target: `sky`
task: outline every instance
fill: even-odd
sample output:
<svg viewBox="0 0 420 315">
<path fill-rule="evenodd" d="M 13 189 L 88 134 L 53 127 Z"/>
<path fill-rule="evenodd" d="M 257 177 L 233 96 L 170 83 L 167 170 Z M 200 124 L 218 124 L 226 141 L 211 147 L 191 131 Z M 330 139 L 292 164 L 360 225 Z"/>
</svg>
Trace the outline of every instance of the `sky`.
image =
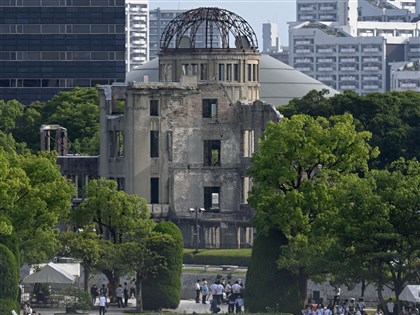
<svg viewBox="0 0 420 315">
<path fill-rule="evenodd" d="M 150 9 L 155 9 L 159 7 L 162 9 L 178 9 L 187 10 L 199 7 L 216 7 L 228 10 L 240 16 L 250 24 L 258 38 L 259 49 L 262 50 L 262 24 L 269 22 L 277 23 L 281 46 L 288 46 L 288 26 L 287 22 L 292 22 L 296 20 L 296 0 L 226 0 L 222 1 L 210 0 L 205 1 L 189 0 L 149 0 Z"/>
</svg>

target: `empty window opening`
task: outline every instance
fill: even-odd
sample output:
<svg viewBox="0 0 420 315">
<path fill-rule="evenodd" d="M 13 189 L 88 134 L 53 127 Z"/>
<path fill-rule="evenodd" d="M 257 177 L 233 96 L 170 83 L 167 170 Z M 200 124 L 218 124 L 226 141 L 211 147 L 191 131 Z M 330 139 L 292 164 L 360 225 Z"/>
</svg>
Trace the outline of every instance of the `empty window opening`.
<svg viewBox="0 0 420 315">
<path fill-rule="evenodd" d="M 228 81 L 232 81 L 232 64 L 227 64 L 226 67 L 226 80 Z"/>
<path fill-rule="evenodd" d="M 216 212 L 220 211 L 220 187 L 204 187 L 204 207 L 206 211 L 216 211 Z"/>
<path fill-rule="evenodd" d="M 207 64 L 200 64 L 200 80 L 208 80 Z"/>
<path fill-rule="evenodd" d="M 109 157 L 111 158 L 120 157 L 124 157 L 124 149 L 125 151 L 124 144 L 124 132 L 120 130 L 113 130 L 115 131 L 110 131 L 109 152 Z"/>
<path fill-rule="evenodd" d="M 239 81 L 239 66 L 238 64 L 234 64 L 233 67 L 233 80 L 235 81 Z"/>
<path fill-rule="evenodd" d="M 159 131 L 153 130 L 151 130 L 150 133 L 150 157 L 153 158 L 158 158 L 159 156 Z"/>
<path fill-rule="evenodd" d="M 150 116 L 159 116 L 159 101 L 157 100 L 150 100 Z"/>
<path fill-rule="evenodd" d="M 204 140 L 204 165 L 207 166 L 220 166 L 221 164 L 220 156 L 221 146 L 221 141 L 219 140 Z"/>
<path fill-rule="evenodd" d="M 217 118 L 217 99 L 203 99 L 202 104 L 203 118 Z"/>
<path fill-rule="evenodd" d="M 152 177 L 150 181 L 150 203 L 153 204 L 158 204 L 159 202 L 159 178 Z"/>
<path fill-rule="evenodd" d="M 224 81 L 225 79 L 225 65 L 223 64 L 219 64 L 219 81 Z"/>
</svg>

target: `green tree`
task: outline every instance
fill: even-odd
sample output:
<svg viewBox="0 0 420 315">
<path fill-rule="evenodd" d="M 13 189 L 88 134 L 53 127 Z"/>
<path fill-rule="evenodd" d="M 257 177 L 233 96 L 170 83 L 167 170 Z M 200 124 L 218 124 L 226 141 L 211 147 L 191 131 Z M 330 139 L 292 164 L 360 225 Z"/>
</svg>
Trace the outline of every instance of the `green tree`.
<svg viewBox="0 0 420 315">
<path fill-rule="evenodd" d="M 148 235 L 152 230 L 155 224 L 151 219 L 145 200 L 135 195 L 128 194 L 123 191 L 118 191 L 116 181 L 107 179 L 101 179 L 97 180 L 91 180 L 86 188 L 86 199 L 74 210 L 72 220 L 74 226 L 86 229 L 86 226 L 94 225 L 97 232 L 104 240 L 110 241 L 103 244 L 102 255 L 101 259 L 98 263 L 98 269 L 106 275 L 113 287 L 116 285 L 124 265 L 119 264 L 120 260 L 116 257 L 115 252 L 119 250 L 119 245 L 132 240 L 134 236 L 139 239 Z"/>
<path fill-rule="evenodd" d="M 69 138 L 74 146 L 69 148 L 73 151 L 76 150 L 83 154 L 92 155 L 97 155 L 99 152 L 99 116 L 98 93 L 97 88 L 81 88 L 77 87 L 71 91 L 64 91 L 60 92 L 47 102 L 43 108 L 41 113 L 44 124 L 58 124 L 67 129 Z"/>
<path fill-rule="evenodd" d="M 117 259 L 119 259 L 119 263 L 123 270 L 135 273 L 136 285 L 136 309 L 139 313 L 143 311 L 142 285 L 144 280 L 148 279 L 149 277 L 157 274 L 158 270 L 162 270 L 163 268 L 167 268 L 167 259 L 161 254 L 163 248 L 167 248 L 171 246 L 176 246 L 176 241 L 168 234 L 157 233 L 152 231 L 146 237 L 142 233 L 133 237 L 132 241 L 122 243 L 118 246 Z"/>
<path fill-rule="evenodd" d="M 278 266 L 292 271 L 298 275 L 300 292 L 302 303 L 306 298 L 306 285 L 309 276 L 327 273 L 324 253 L 330 248 L 335 239 L 324 228 L 337 213 L 331 194 L 331 183 L 338 181 L 343 174 L 366 171 L 369 158 L 377 156 L 377 149 L 372 149 L 367 142 L 371 134 L 365 131 L 357 132 L 351 115 L 347 114 L 340 116 L 333 116 L 328 119 L 321 117 L 315 119 L 306 115 L 298 115 L 283 119 L 278 123 L 269 123 L 259 144 L 259 150 L 253 155 L 251 168 L 248 170 L 255 184 L 250 194 L 249 202 L 256 210 L 254 221 L 255 226 L 262 234 L 272 230 L 280 230 L 287 239 L 287 244 L 281 246 L 281 254 L 278 259 Z"/>
<path fill-rule="evenodd" d="M 383 303 L 382 288 L 391 284 L 390 288 L 398 297 L 405 285 L 409 283 L 417 283 L 420 279 L 418 272 L 420 251 L 420 228 L 418 224 L 420 217 L 418 206 L 420 202 L 420 163 L 414 160 L 408 162 L 402 159 L 391 164 L 390 169 L 380 170 L 372 170 L 363 178 L 348 176 L 339 183 L 334 195 L 340 206 L 338 216 L 331 225 L 337 238 L 335 245 L 341 261 L 348 266 L 349 270 L 356 272 L 362 265 L 367 272 L 363 275 L 378 286 L 378 299 Z M 335 270 L 340 275 L 340 268 Z"/>
<path fill-rule="evenodd" d="M 295 293 L 298 291 L 298 281 L 297 276 L 290 271 L 284 268 L 278 268 L 276 262 L 281 253 L 280 248 L 281 245 L 287 244 L 287 240 L 281 231 L 272 229 L 266 233 L 257 233 L 256 237 L 254 241 L 251 259 L 251 263 L 247 271 L 245 296 L 246 304 L 246 311 L 252 313 L 266 312 L 271 313 L 279 312 L 296 314 L 301 311 L 301 302 L 298 294 Z"/>
<path fill-rule="evenodd" d="M 378 168 L 382 168 L 401 157 L 408 159 L 415 158 L 420 159 L 420 141 L 418 135 L 420 132 L 420 94 L 412 91 L 398 92 L 374 93 L 364 96 L 360 96 L 350 90 L 327 99 L 326 92 L 320 92 L 313 90 L 301 99 L 296 99 L 292 101 L 286 106 L 278 108 L 281 113 L 288 117 L 297 114 L 307 114 L 314 117 L 320 116 L 327 117 L 334 115 L 340 115 L 346 113 L 351 113 L 355 119 L 358 130 L 369 130 L 372 134 L 371 145 L 379 147 L 381 154 L 377 159 L 371 161 L 371 166 Z"/>
<path fill-rule="evenodd" d="M 2 279 L 2 284 L 0 287 L 0 313 L 5 314 L 10 314 L 12 310 L 18 311 L 19 307 L 17 303 L 18 285 L 18 272 L 17 263 L 15 258 L 12 252 L 4 245 L 0 243 L 0 279 Z"/>
<path fill-rule="evenodd" d="M 84 272 L 84 290 L 88 292 L 88 283 L 91 273 L 97 269 L 97 265 L 101 259 L 103 252 L 104 246 L 101 246 L 101 240 L 93 226 L 86 226 L 77 232 L 64 232 L 60 234 L 61 245 L 65 248 L 65 253 L 70 256 L 80 259 Z"/>
<path fill-rule="evenodd" d="M 56 224 L 66 221 L 70 208 L 70 201 L 74 191 L 73 186 L 63 178 L 55 162 L 55 156 L 47 154 L 32 155 L 32 154 L 19 155 L 10 148 L 11 152 L 5 152 L 0 147 L 0 212 L 8 218 L 18 238 L 18 242 L 22 256 L 22 261 L 30 264 L 43 262 L 54 255 L 58 247 Z"/>
<path fill-rule="evenodd" d="M 159 266 L 156 271 L 156 275 L 145 280 L 143 284 L 143 300 L 144 308 L 149 310 L 170 309 L 176 309 L 180 303 L 182 267 L 183 261 L 183 240 L 181 231 L 173 222 L 161 222 L 154 227 L 154 232 L 170 235 L 174 241 L 173 243 L 168 242 L 163 244 L 159 250 L 159 252 L 166 260 L 167 267 L 163 267 Z"/>
</svg>

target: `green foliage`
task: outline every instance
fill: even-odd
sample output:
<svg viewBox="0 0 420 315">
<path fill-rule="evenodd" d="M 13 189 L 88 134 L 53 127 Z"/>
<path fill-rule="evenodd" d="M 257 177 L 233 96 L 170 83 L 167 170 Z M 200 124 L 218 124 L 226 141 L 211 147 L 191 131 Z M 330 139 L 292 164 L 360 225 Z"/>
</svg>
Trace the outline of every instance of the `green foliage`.
<svg viewBox="0 0 420 315">
<path fill-rule="evenodd" d="M 55 163 L 55 155 L 45 153 L 36 155 L 28 154 L 19 155 L 14 150 L 6 151 L 0 150 L 0 211 L 9 218 L 17 237 L 22 255 L 22 262 L 33 263 L 43 262 L 54 255 L 58 248 L 56 225 L 66 219 L 70 208 L 70 202 L 74 189 L 72 185 L 64 179 Z"/>
<path fill-rule="evenodd" d="M 376 168 L 381 168 L 391 163 L 401 157 L 408 159 L 416 158 L 420 161 L 420 142 L 418 135 L 420 132 L 420 94 L 412 91 L 398 92 L 374 93 L 364 96 L 360 96 L 353 92 L 348 91 L 334 96 L 330 98 L 326 98 L 323 92 L 312 91 L 300 100 L 296 99 L 291 102 L 287 106 L 278 108 L 285 116 L 290 117 L 296 114 L 307 114 L 315 117 L 320 116 L 328 117 L 334 115 L 340 115 L 346 113 L 351 113 L 355 119 L 359 130 L 367 130 L 372 132 L 371 146 L 378 146 L 381 153 L 378 159 L 371 161 L 370 165 Z"/>
<path fill-rule="evenodd" d="M 223 249 L 201 250 L 197 253 L 194 253 L 195 249 L 189 250 L 184 250 L 183 261 L 186 264 L 218 265 L 229 265 L 248 266 L 250 262 L 251 255 L 252 249 L 248 248 L 249 249 Z"/>
<path fill-rule="evenodd" d="M 18 271 L 16 260 L 12 252 L 4 245 L 0 243 L 0 277 L 1 281 L 0 290 L 0 300 L 11 301 L 17 301 L 18 287 L 19 284 Z M 13 306 L 13 303 L 9 305 Z"/>
<path fill-rule="evenodd" d="M 155 226 L 154 231 L 163 234 L 170 235 L 174 241 L 173 243 L 167 243 L 160 249 L 159 253 L 165 257 L 167 268 L 163 267 L 158 267 L 155 277 L 146 279 L 143 284 L 143 305 L 145 309 L 158 310 L 163 308 L 170 309 L 174 309 L 178 307 L 180 299 L 181 289 L 182 262 L 183 242 L 182 234 L 179 228 L 172 222 L 162 222 Z"/>
<path fill-rule="evenodd" d="M 20 308 L 19 303 L 18 305 L 17 299 L 3 298 L 0 297 L 0 314 L 11 314 L 12 310 L 15 310 L 19 315 Z"/>
<path fill-rule="evenodd" d="M 285 269 L 279 269 L 276 262 L 280 254 L 280 245 L 284 244 L 288 241 L 280 231 L 271 231 L 266 235 L 260 233 L 256 236 L 252 253 L 252 261 L 248 269 L 246 280 L 245 301 L 246 299 L 246 311 L 251 313 L 260 312 L 267 312 L 273 310 L 298 314 L 301 306 L 300 300 L 297 296 L 296 292 L 298 289 L 297 276 Z"/>
<path fill-rule="evenodd" d="M 339 184 L 335 192 L 335 198 L 340 206 L 338 216 L 331 224 L 337 239 L 335 243 L 337 257 L 340 257 L 341 264 L 345 263 L 353 273 L 364 276 L 366 280 L 374 282 L 379 286 L 392 283 L 397 297 L 407 283 L 417 283 L 420 279 L 418 272 L 420 251 L 420 227 L 418 223 L 420 219 L 418 207 L 420 203 L 420 162 L 413 160 L 408 162 L 402 159 L 392 163 L 389 169 L 381 170 L 372 170 L 363 178 L 348 176 Z M 337 263 L 336 269 L 340 274 L 340 269 Z"/>
<path fill-rule="evenodd" d="M 13 254 L 15 258 L 18 272 L 19 274 L 21 256 L 18 241 L 18 239 L 13 229 L 11 221 L 6 217 L 4 215 L 0 215 L 0 244 L 2 244 L 6 246 Z M 5 227 L 6 228 L 1 228 L 1 226 Z"/>
<path fill-rule="evenodd" d="M 79 152 L 90 155 L 97 155 L 99 152 L 99 144 L 98 140 L 99 130 L 99 117 L 98 92 L 96 88 L 81 88 L 77 87 L 71 91 L 63 91 L 59 93 L 46 103 L 45 107 L 41 110 L 44 123 L 53 124 L 58 124 L 64 127 L 68 130 L 68 135 Z"/>
<path fill-rule="evenodd" d="M 0 131 L 5 132 L 3 133 L 8 133 L 15 128 L 15 124 L 18 117 L 22 115 L 23 110 L 24 106 L 17 101 L 13 100 L 6 102 L 4 100 L 0 100 Z"/>
<path fill-rule="evenodd" d="M 324 255 L 334 243 L 334 238 L 325 227 L 334 219 L 337 211 L 332 194 L 331 184 L 338 182 L 343 175 L 356 172 L 366 172 L 368 159 L 377 155 L 377 150 L 370 147 L 367 142 L 371 134 L 365 131 L 357 132 L 351 115 L 346 114 L 341 116 L 332 116 L 328 119 L 322 117 L 314 118 L 307 115 L 298 115 L 283 119 L 278 123 L 269 123 L 263 134 L 259 150 L 254 153 L 249 173 L 253 178 L 255 184 L 250 194 L 249 202 L 256 210 L 254 225 L 261 234 L 273 230 L 278 230 L 286 237 L 287 242 L 281 245 L 281 253 L 277 261 L 279 267 L 288 269 L 300 276 L 300 295 L 302 300 L 306 299 L 306 280 L 309 276 L 326 274 L 328 263 Z"/>
<path fill-rule="evenodd" d="M 81 310 L 90 310 L 92 306 L 91 297 L 90 298 L 90 293 L 79 288 L 70 286 L 65 288 L 61 291 L 61 293 L 69 298 L 65 298 L 65 305 L 66 309 L 74 311 Z"/>
</svg>

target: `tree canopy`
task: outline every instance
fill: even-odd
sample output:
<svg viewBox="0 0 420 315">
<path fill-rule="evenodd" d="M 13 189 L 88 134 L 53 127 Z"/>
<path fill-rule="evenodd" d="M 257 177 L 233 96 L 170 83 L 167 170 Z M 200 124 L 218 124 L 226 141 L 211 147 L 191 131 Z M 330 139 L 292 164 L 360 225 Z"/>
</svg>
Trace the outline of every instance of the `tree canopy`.
<svg viewBox="0 0 420 315">
<path fill-rule="evenodd" d="M 25 106 L 14 100 L 7 102 L 0 100 L 0 129 L 6 130 L 11 133 L 18 143 L 23 143 L 33 152 L 39 151 L 40 145 L 40 126 L 43 124 L 58 124 L 67 129 L 70 142 L 70 152 L 96 156 L 99 152 L 99 117 L 98 92 L 96 88 L 81 88 L 77 87 L 70 91 L 64 91 L 60 92 L 51 99 L 45 103 L 41 102 L 35 102 L 28 106 Z"/>
<path fill-rule="evenodd" d="M 371 145 L 378 147 L 381 153 L 377 159 L 371 161 L 370 165 L 375 168 L 383 168 L 399 158 L 402 157 L 408 160 L 414 158 L 420 159 L 420 141 L 417 135 L 420 134 L 420 94 L 412 91 L 398 92 L 374 93 L 364 96 L 360 96 L 353 92 L 349 91 L 327 98 L 326 91 L 317 91 L 313 90 L 301 99 L 296 99 L 292 101 L 286 106 L 279 107 L 278 110 L 287 117 L 297 114 L 307 114 L 314 117 L 321 116 L 328 117 L 334 115 L 340 115 L 345 113 L 349 113 L 353 115 L 358 130 L 366 130 L 372 133 Z"/>
<path fill-rule="evenodd" d="M 367 171 L 369 159 L 377 156 L 378 150 L 368 144 L 371 134 L 366 131 L 357 132 L 351 114 L 339 116 L 332 116 L 328 119 L 323 117 L 314 118 L 307 115 L 298 115 L 283 119 L 277 123 L 269 123 L 259 143 L 259 149 L 252 157 L 253 164 L 249 170 L 255 184 L 250 194 L 249 202 L 256 210 L 254 225 L 261 232 L 279 229 L 288 240 L 281 248 L 281 254 L 278 260 L 279 267 L 288 269 L 299 274 L 302 300 L 306 298 L 306 283 L 309 276 L 328 272 L 325 268 L 326 258 L 324 254 L 335 241 L 324 227 L 335 217 L 336 210 L 331 193 L 331 185 L 339 180 L 344 174 Z"/>
</svg>

